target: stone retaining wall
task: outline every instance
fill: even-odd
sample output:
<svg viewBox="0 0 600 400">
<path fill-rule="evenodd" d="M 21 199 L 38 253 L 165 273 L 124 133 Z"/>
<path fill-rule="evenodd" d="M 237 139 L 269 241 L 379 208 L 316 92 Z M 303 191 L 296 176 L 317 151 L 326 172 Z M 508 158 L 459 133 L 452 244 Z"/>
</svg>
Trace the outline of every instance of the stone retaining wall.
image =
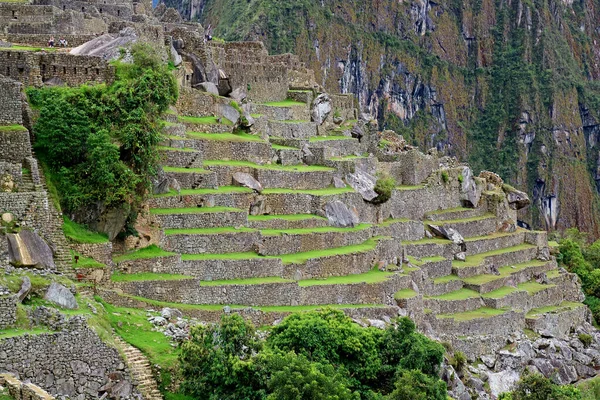
<svg viewBox="0 0 600 400">
<path fill-rule="evenodd" d="M 84 256 L 92 258 L 97 261 L 108 266 L 113 266 L 112 255 L 112 242 L 105 242 L 107 243 L 87 244 L 72 243 L 71 247 L 74 251 L 79 253 Z"/>
<path fill-rule="evenodd" d="M 579 326 L 585 322 L 591 323 L 591 314 L 589 310 L 586 306 L 582 305 L 570 310 L 566 310 L 556 313 L 546 313 L 542 315 L 534 317 L 527 316 L 526 321 L 526 326 L 536 332 L 545 331 L 555 336 L 560 337 L 567 335 L 573 327 Z"/>
<path fill-rule="evenodd" d="M 171 147 L 180 148 L 186 147 L 196 149 L 203 159 L 214 160 L 235 160 L 255 162 L 261 164 L 271 161 L 273 153 L 270 144 L 264 142 L 242 141 L 201 140 L 196 140 L 188 138 L 180 140 L 171 138 L 170 143 Z M 174 166 L 179 165 L 178 161 L 170 159 L 169 164 Z M 186 156 L 184 153 L 179 155 Z"/>
<path fill-rule="evenodd" d="M 2 149 L 2 153 L 0 155 L 0 160 L 16 163 L 21 163 L 28 157 L 32 156 L 29 132 L 24 127 L 17 127 L 13 129 L 5 129 L 0 132 L 0 149 Z"/>
<path fill-rule="evenodd" d="M 5 329 L 14 325 L 16 321 L 16 317 L 17 307 L 18 300 L 16 295 L 9 295 L 5 296 L 0 296 L 0 329 Z"/>
<path fill-rule="evenodd" d="M 7 387 L 9 395 L 15 400 L 52 400 L 56 398 L 52 396 L 38 386 L 31 383 L 24 383 L 11 374 L 0 374 L 0 385 L 4 385 Z"/>
<path fill-rule="evenodd" d="M 176 229 L 193 228 L 208 228 L 228 226 L 229 227 L 239 227 L 246 226 L 247 222 L 247 211 L 228 211 L 226 212 L 210 212 L 161 214 L 153 215 L 160 224 L 163 229 L 168 229 L 172 228 Z"/>
<path fill-rule="evenodd" d="M 34 383 L 56 396 L 63 395 L 73 398 L 90 399 L 98 399 L 98 388 L 106 383 L 107 375 L 112 372 L 126 369 L 116 349 L 109 347 L 101 341 L 97 334 L 88 328 L 83 317 L 72 317 L 65 328 L 60 332 L 12 337 L 0 340 L 0 371 L 6 371 L 14 374 L 21 379 L 29 379 Z"/>
<path fill-rule="evenodd" d="M 259 231 L 238 231 L 225 233 L 200 235 L 184 234 L 167 235 L 163 240 L 161 246 L 166 250 L 183 254 L 222 253 L 229 253 L 254 251 L 259 238 Z"/>
<path fill-rule="evenodd" d="M 215 174 L 204 172 L 167 172 L 167 175 L 177 180 L 182 188 L 186 189 L 203 188 L 217 188 L 216 176 Z"/>
<path fill-rule="evenodd" d="M 20 125 L 23 123 L 22 114 L 22 109 L 21 92 L 22 84 L 17 81 L 4 77 L 0 75 L 0 90 L 2 94 L 2 102 L 0 102 L 0 125 L 7 124 L 16 124 Z M 0 69 L 0 74 L 4 75 L 4 71 Z M 4 146 L 3 149 L 4 154 Z"/>
<path fill-rule="evenodd" d="M 272 120 L 267 123 L 267 130 L 264 132 L 270 136 L 291 139 L 308 139 L 317 135 L 317 127 L 315 123 L 309 121 L 303 122 L 297 121 L 291 122 Z"/>
<path fill-rule="evenodd" d="M 202 168 L 202 162 L 203 160 L 201 152 L 191 151 L 183 151 L 169 150 L 161 149 L 160 151 L 162 160 L 161 160 L 164 164 L 172 167 L 191 168 Z M 170 140 L 171 147 L 179 147 L 177 146 L 173 146 L 172 140 Z"/>
<path fill-rule="evenodd" d="M 277 107 L 259 104 L 251 103 L 249 108 L 251 113 L 261 115 L 270 120 L 299 120 L 304 121 L 312 119 L 306 106 Z"/>
<path fill-rule="evenodd" d="M 525 312 L 508 311 L 503 314 L 484 318 L 479 318 L 462 321 L 456 321 L 452 318 L 437 318 L 431 315 L 428 320 L 437 332 L 443 333 L 445 335 L 454 335 L 469 336 L 488 335 L 507 336 L 513 332 L 520 331 L 525 327 Z"/>
<path fill-rule="evenodd" d="M 478 296 L 473 298 L 457 300 L 424 299 L 423 300 L 423 307 L 430 309 L 433 313 L 437 314 L 441 314 L 463 312 L 477 309 L 485 305 L 481 298 Z"/>
<path fill-rule="evenodd" d="M 181 255 L 172 255 L 174 256 L 157 257 L 145 259 L 137 259 L 118 262 L 116 268 L 123 273 L 129 274 L 144 273 L 148 272 L 155 273 L 171 273 L 176 274 L 182 272 L 174 272 L 181 268 Z M 181 273 L 185 275 L 190 275 L 192 274 Z"/>
</svg>

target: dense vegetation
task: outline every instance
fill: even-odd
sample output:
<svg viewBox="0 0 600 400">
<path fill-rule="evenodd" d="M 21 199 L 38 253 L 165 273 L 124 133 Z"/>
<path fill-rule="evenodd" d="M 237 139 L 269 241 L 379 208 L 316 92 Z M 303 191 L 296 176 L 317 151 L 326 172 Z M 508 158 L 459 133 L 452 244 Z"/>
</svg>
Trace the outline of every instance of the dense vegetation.
<svg viewBox="0 0 600 400">
<path fill-rule="evenodd" d="M 568 229 L 559 243 L 559 252 L 558 260 L 560 264 L 570 272 L 577 274 L 581 280 L 583 290 L 586 296 L 585 303 L 591 310 L 596 322 L 600 322 L 600 240 L 588 245 L 586 234 L 578 231 L 577 229 Z"/>
<path fill-rule="evenodd" d="M 554 383 L 549 379 L 539 374 L 524 374 L 513 392 L 501 394 L 498 400 L 595 400 L 599 398 L 600 394 L 600 381 L 594 379 L 580 388 L 575 386 L 565 385 L 558 385 Z"/>
<path fill-rule="evenodd" d="M 116 78 L 113 84 L 96 86 L 31 88 L 27 92 L 31 105 L 40 111 L 34 127 L 36 139 L 35 148 L 39 156 L 49 169 L 64 211 L 68 213 L 73 213 L 100 203 L 107 207 L 121 207 L 135 213 L 151 185 L 151 178 L 156 172 L 158 157 L 157 145 L 161 138 L 161 114 L 177 99 L 177 88 L 175 80 L 165 64 L 158 59 L 147 45 L 135 45 L 132 49 L 133 63 L 115 62 Z"/>
<path fill-rule="evenodd" d="M 328 309 L 323 311 L 293 314 L 274 327 L 265 340 L 251 324 L 236 314 L 222 316 L 221 324 L 193 327 L 189 341 L 183 343 L 180 360 L 183 379 L 182 391 L 192 397 L 214 400 L 221 399 L 292 400 L 352 400 L 356 399 L 389 400 L 446 400 L 446 384 L 438 378 L 445 348 L 416 332 L 414 323 L 409 318 L 401 318 L 384 330 L 360 327 L 340 311 Z"/>
</svg>

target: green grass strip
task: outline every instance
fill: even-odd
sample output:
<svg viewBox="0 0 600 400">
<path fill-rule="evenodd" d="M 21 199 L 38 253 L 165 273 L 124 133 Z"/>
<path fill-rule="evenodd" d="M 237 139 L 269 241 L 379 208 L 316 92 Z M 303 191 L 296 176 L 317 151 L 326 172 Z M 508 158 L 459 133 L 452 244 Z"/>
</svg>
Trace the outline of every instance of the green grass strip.
<svg viewBox="0 0 600 400">
<path fill-rule="evenodd" d="M 500 288 L 495 290 L 481 295 L 482 298 L 498 299 L 503 298 L 518 290 L 517 288 L 510 286 L 504 286 Z"/>
<path fill-rule="evenodd" d="M 241 253 L 234 253 L 212 254 L 182 254 L 182 260 L 187 261 L 192 261 L 215 260 L 244 260 L 260 258 L 265 258 L 253 252 L 243 252 Z"/>
<path fill-rule="evenodd" d="M 0 125 L 0 132 L 23 132 L 28 130 L 23 126 L 14 124 L 16 125 Z"/>
<path fill-rule="evenodd" d="M 300 106 L 307 107 L 306 103 L 296 101 L 292 99 L 285 99 L 287 100 L 270 102 L 263 103 L 263 105 L 275 107 L 289 107 Z"/>
<path fill-rule="evenodd" d="M 297 282 L 300 287 L 318 286 L 321 285 L 339 285 L 358 284 L 362 283 L 371 284 L 380 283 L 385 281 L 395 274 L 394 272 L 383 272 L 376 268 L 362 274 L 353 274 L 342 276 L 334 276 L 323 279 L 317 279 L 301 280 Z"/>
<path fill-rule="evenodd" d="M 144 259 L 148 259 L 160 257 L 167 257 L 171 256 L 176 255 L 176 253 L 168 252 L 162 249 L 155 245 L 153 245 L 113 258 L 113 261 L 118 263 L 120 262 L 133 260 Z"/>
<path fill-rule="evenodd" d="M 481 236 L 480 236 L 465 238 L 465 242 L 473 242 L 483 240 L 490 240 L 502 238 L 507 237 L 514 236 L 520 232 L 520 230 L 517 230 L 515 234 L 515 232 L 497 232 Z"/>
<path fill-rule="evenodd" d="M 396 185 L 395 190 L 400 191 L 410 191 L 423 189 L 426 187 L 423 185 L 405 185 L 403 186 L 397 186 Z"/>
<path fill-rule="evenodd" d="M 403 241 L 404 246 L 405 245 L 427 245 L 436 244 L 445 245 L 451 243 L 451 241 L 447 239 L 437 238 L 423 238 L 423 239 L 412 241 Z"/>
<path fill-rule="evenodd" d="M 72 262 L 72 267 L 75 268 L 102 268 L 100 269 L 106 268 L 106 265 L 101 263 L 90 257 L 83 256 L 81 254 L 71 250 Z M 75 264 L 75 257 L 78 257 L 77 262 Z"/>
<path fill-rule="evenodd" d="M 516 252 L 529 249 L 535 248 L 535 245 L 525 244 L 499 249 L 470 256 L 467 257 L 466 261 L 453 261 L 452 266 L 456 268 L 464 268 L 475 267 L 480 265 L 484 262 L 485 258 L 505 254 Z"/>
<path fill-rule="evenodd" d="M 283 255 L 270 258 L 281 258 L 284 264 L 305 264 L 308 260 L 316 258 L 334 256 L 345 255 L 359 253 L 363 253 L 374 250 L 376 247 L 378 242 L 381 238 L 374 237 L 363 243 L 355 245 L 319 250 Z"/>
<path fill-rule="evenodd" d="M 230 121 L 223 117 L 219 119 L 218 117 L 212 116 L 199 117 L 179 116 L 178 120 L 182 122 L 194 124 L 209 125 L 220 125 L 218 124 L 227 125 L 234 125 Z"/>
<path fill-rule="evenodd" d="M 286 229 L 264 229 L 260 231 L 263 236 L 270 236 L 293 235 L 303 235 L 325 233 L 341 233 L 361 231 L 373 227 L 369 224 L 359 224 L 358 226 L 345 228 L 325 226 L 325 227 L 308 228 Z"/>
<path fill-rule="evenodd" d="M 198 150 L 191 148 L 179 148 L 163 146 L 158 146 L 158 149 L 161 151 L 177 152 L 186 153 L 194 153 L 198 152 Z"/>
<path fill-rule="evenodd" d="M 473 290 L 463 288 L 456 291 L 450 292 L 442 295 L 427 297 L 431 299 L 451 301 L 459 300 L 463 300 L 480 297 L 479 293 Z"/>
<path fill-rule="evenodd" d="M 529 311 L 526 315 L 527 318 L 535 318 L 547 313 L 554 313 L 552 314 L 573 310 L 580 307 L 585 306 L 581 303 L 569 302 L 564 302 L 559 305 L 547 306 L 533 309 Z"/>
<path fill-rule="evenodd" d="M 205 169 L 199 168 L 193 168 L 173 167 L 163 167 L 163 170 L 168 173 L 168 172 L 179 173 L 186 173 L 207 174 L 211 174 L 212 172 Z"/>
<path fill-rule="evenodd" d="M 535 260 L 531 260 L 523 263 L 500 267 L 499 269 L 499 275 L 488 274 L 478 275 L 462 279 L 465 283 L 477 285 L 479 284 L 483 284 L 510 276 L 510 275 L 528 268 L 537 267 L 541 267 L 547 264 L 547 262 Z"/>
<path fill-rule="evenodd" d="M 426 215 L 445 215 L 443 214 L 462 212 L 472 211 L 475 209 L 463 207 L 455 207 L 457 208 L 443 209 L 427 212 Z"/>
<path fill-rule="evenodd" d="M 327 218 L 319 216 L 312 214 L 289 214 L 285 215 L 248 215 L 248 221 L 259 222 L 264 222 L 278 220 L 292 221 L 318 220 L 322 220 L 326 221 Z"/>
<path fill-rule="evenodd" d="M 353 193 L 354 191 L 351 187 L 339 188 L 329 187 L 331 188 L 318 189 L 296 190 L 292 189 L 278 188 L 267 189 L 263 190 L 262 194 L 289 194 L 308 195 L 319 196 L 338 195 L 348 193 Z"/>
<path fill-rule="evenodd" d="M 212 141 L 233 142 L 249 142 L 268 143 L 262 139 L 258 136 L 245 133 L 214 133 L 192 132 L 187 132 L 186 136 L 190 139 L 208 140 Z"/>
<path fill-rule="evenodd" d="M 529 295 L 533 295 L 539 292 L 549 288 L 555 287 L 556 285 L 551 284 L 549 285 L 541 284 L 535 281 L 528 281 L 530 282 L 525 282 L 518 285 L 517 284 L 517 289 L 527 291 Z"/>
<path fill-rule="evenodd" d="M 257 278 L 237 279 L 228 280 L 206 281 L 200 282 L 200 286 L 215 286 L 238 285 L 256 285 L 263 284 L 286 283 L 290 283 L 294 282 L 293 280 L 285 279 L 278 277 L 261 277 Z"/>
<path fill-rule="evenodd" d="M 154 215 L 184 214 L 203 214 L 214 213 L 237 212 L 244 212 L 243 210 L 235 208 L 229 207 L 193 207 L 189 208 L 176 208 L 168 209 L 170 208 L 162 209 L 159 208 L 155 209 L 151 209 L 150 213 Z"/>
<path fill-rule="evenodd" d="M 46 328 L 37 327 L 32 329 L 16 328 L 3 329 L 0 333 L 0 339 L 4 339 L 26 335 L 38 335 L 48 333 L 54 333 Z"/>
<path fill-rule="evenodd" d="M 202 228 L 180 229 L 169 229 L 165 230 L 165 234 L 167 235 L 213 235 L 235 233 L 244 233 L 257 232 L 257 230 L 243 227 L 239 228 L 231 227 L 216 227 L 214 228 Z"/>
<path fill-rule="evenodd" d="M 460 219 L 447 220 L 435 221 L 425 221 L 425 224 L 430 225 L 435 225 L 458 224 L 463 223 L 476 222 L 495 218 L 495 214 L 487 213 L 486 214 L 479 216 L 472 217 Z"/>
<path fill-rule="evenodd" d="M 253 193 L 252 189 L 244 187 L 232 186 L 222 186 L 216 189 L 203 188 L 197 189 L 181 189 L 181 195 L 221 195 L 243 193 Z M 179 192 L 172 190 L 164 194 L 154 195 L 155 198 L 166 197 L 179 196 Z"/>
<path fill-rule="evenodd" d="M 404 289 L 397 291 L 394 295 L 394 299 L 398 300 L 407 299 L 413 298 L 417 296 L 417 293 L 412 289 Z"/>
<path fill-rule="evenodd" d="M 300 149 L 294 147 L 281 145 L 275 144 L 271 144 L 271 147 L 275 150 L 290 150 L 299 151 Z"/>
<path fill-rule="evenodd" d="M 310 137 L 309 142 L 318 142 L 329 141 L 350 140 L 357 140 L 352 137 L 345 136 L 339 135 L 335 135 L 337 136 L 314 136 Z"/>
<path fill-rule="evenodd" d="M 222 160 L 207 160 L 202 163 L 207 167 L 214 166 L 243 167 L 256 169 L 281 171 L 292 172 L 325 172 L 334 171 L 334 168 L 315 165 L 290 165 L 268 164 L 262 165 L 246 161 Z"/>
<path fill-rule="evenodd" d="M 434 279 L 433 282 L 435 284 L 442 284 L 454 281 L 461 280 L 455 275 L 447 275 Z"/>
<path fill-rule="evenodd" d="M 109 241 L 107 235 L 89 230 L 88 228 L 83 225 L 77 223 L 72 221 L 66 216 L 63 215 L 63 231 L 66 237 L 77 243 L 90 244 L 95 244 L 108 243 Z"/>
<path fill-rule="evenodd" d="M 442 319 L 453 319 L 458 322 L 463 321 L 467 321 L 475 319 L 484 318 L 488 318 L 504 314 L 508 311 L 504 309 L 496 309 L 485 307 L 483 307 L 478 309 L 470 311 L 458 313 L 446 314 L 438 314 L 435 318 Z"/>
<path fill-rule="evenodd" d="M 195 279 L 191 276 L 176 274 L 147 273 L 125 274 L 115 272 L 111 277 L 112 282 L 130 282 L 153 281 L 169 281 L 182 280 Z"/>
</svg>

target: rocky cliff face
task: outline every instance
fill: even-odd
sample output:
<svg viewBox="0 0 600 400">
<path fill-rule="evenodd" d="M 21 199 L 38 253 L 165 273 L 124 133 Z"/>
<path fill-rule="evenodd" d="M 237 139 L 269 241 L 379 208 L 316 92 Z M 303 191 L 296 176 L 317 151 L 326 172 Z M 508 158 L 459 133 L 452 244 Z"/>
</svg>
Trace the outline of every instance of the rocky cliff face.
<svg viewBox="0 0 600 400">
<path fill-rule="evenodd" d="M 518 217 L 536 227 L 555 229 L 577 226 L 598 236 L 600 232 L 598 207 L 600 184 L 600 82 L 600 4 L 594 0 L 458 0 L 439 2 L 427 0 L 398 1 L 394 0 L 295 0 L 164 0 L 167 5 L 178 8 L 186 18 L 198 20 L 214 28 L 214 35 L 229 40 L 263 40 L 273 53 L 295 52 L 316 72 L 318 81 L 329 91 L 355 94 L 362 109 L 376 116 L 382 127 L 394 129 L 423 149 L 434 147 L 471 163 L 475 168 L 498 171 L 512 185 L 528 188 L 535 205 Z"/>
</svg>

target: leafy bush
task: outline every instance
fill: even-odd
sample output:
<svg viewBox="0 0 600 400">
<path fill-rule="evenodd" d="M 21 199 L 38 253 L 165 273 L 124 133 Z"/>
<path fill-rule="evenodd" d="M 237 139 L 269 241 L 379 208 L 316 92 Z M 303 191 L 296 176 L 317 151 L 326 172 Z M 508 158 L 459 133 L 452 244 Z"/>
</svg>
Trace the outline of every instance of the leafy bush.
<svg viewBox="0 0 600 400">
<path fill-rule="evenodd" d="M 462 372 L 463 368 L 465 367 L 467 363 L 467 359 L 465 354 L 462 352 L 458 351 L 454 353 L 454 354 L 451 361 L 451 364 L 455 370 L 459 373 Z"/>
<path fill-rule="evenodd" d="M 372 200 L 372 203 L 377 204 L 381 204 L 387 202 L 391 198 L 393 190 L 396 186 L 396 182 L 394 178 L 390 176 L 386 175 L 381 175 L 377 180 L 374 190 L 378 195 L 375 199 Z"/>
<path fill-rule="evenodd" d="M 582 400 L 581 392 L 577 388 L 568 385 L 562 386 L 555 384 L 549 379 L 539 374 L 525 374 L 518 383 L 516 388 L 513 392 L 500 395 L 499 400 Z"/>
<path fill-rule="evenodd" d="M 138 44 L 132 48 L 133 64 L 116 63 L 116 80 L 110 85 L 82 86 L 77 88 L 59 87 L 28 90 L 29 102 L 40 111 L 34 128 L 36 139 L 35 147 L 43 161 L 49 168 L 61 198 L 61 206 L 69 214 L 99 203 L 108 207 L 126 205 L 126 209 L 136 210 L 151 186 L 151 177 L 156 173 L 159 157 L 157 146 L 161 139 L 161 124 L 160 117 L 177 98 L 177 85 L 172 75 L 148 46 Z"/>
<path fill-rule="evenodd" d="M 181 387 L 184 393 L 196 398 L 210 399 L 312 400 L 405 399 L 446 399 L 446 384 L 438 379 L 438 375 L 444 352 L 443 347 L 415 331 L 415 324 L 407 318 L 399 319 L 385 330 L 360 327 L 340 311 L 327 309 L 322 311 L 293 314 L 274 327 L 267 339 L 259 339 L 253 326 L 236 314 L 223 316 L 219 325 L 193 327 L 190 340 L 183 344 L 180 358 L 183 383 Z"/>
<path fill-rule="evenodd" d="M 589 347 L 591 344 L 593 339 L 591 335 L 587 334 L 580 334 L 579 333 L 578 338 L 582 343 L 585 347 Z"/>
</svg>

